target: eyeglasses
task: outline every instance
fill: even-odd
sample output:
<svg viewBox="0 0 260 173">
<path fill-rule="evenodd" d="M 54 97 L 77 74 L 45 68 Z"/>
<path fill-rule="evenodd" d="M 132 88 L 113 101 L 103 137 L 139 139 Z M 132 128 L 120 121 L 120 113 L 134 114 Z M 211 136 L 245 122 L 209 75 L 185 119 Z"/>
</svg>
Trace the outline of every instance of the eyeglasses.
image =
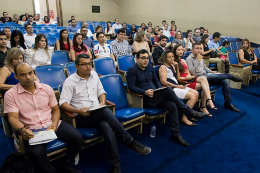
<svg viewBox="0 0 260 173">
<path fill-rule="evenodd" d="M 144 57 L 140 57 L 140 59 L 145 60 L 149 60 L 149 57 L 142 56 Z"/>
<path fill-rule="evenodd" d="M 90 63 L 86 63 L 78 64 L 79 65 L 85 66 L 85 67 L 89 66 L 93 66 L 92 65 L 91 61 Z"/>
</svg>

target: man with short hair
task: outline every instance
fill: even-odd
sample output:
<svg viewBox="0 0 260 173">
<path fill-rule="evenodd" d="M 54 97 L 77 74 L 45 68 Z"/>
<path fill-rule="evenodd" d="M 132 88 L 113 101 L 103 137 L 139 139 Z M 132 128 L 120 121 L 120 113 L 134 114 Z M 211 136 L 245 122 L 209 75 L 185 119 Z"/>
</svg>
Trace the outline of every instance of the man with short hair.
<svg viewBox="0 0 260 173">
<path fill-rule="evenodd" d="M 8 13 L 7 12 L 3 12 L 3 17 L 1 17 L 0 21 L 3 23 L 8 22 L 12 22 L 12 18 L 10 17 L 8 17 Z"/>
<path fill-rule="evenodd" d="M 35 38 L 37 35 L 33 33 L 33 29 L 32 25 L 28 24 L 26 26 L 25 24 L 25 29 L 27 33 L 22 36 L 24 36 L 25 44 L 26 45 L 30 48 L 32 48 L 32 45 L 35 44 Z"/>
<path fill-rule="evenodd" d="M 126 33 L 125 40 L 129 40 L 128 39 L 130 35 L 130 33 L 129 30 L 125 27 L 127 26 L 125 22 L 123 23 L 122 24 L 122 28 L 126 30 Z"/>
<path fill-rule="evenodd" d="M 204 30 L 203 35 L 209 35 L 208 32 L 208 30 Z M 209 41 L 210 41 L 210 40 L 209 39 Z"/>
<path fill-rule="evenodd" d="M 80 30 L 81 35 L 82 34 L 83 43 L 85 46 L 86 44 L 88 48 L 93 48 L 94 46 L 93 40 L 88 36 L 88 29 L 84 26 L 82 26 Z"/>
<path fill-rule="evenodd" d="M 167 24 L 166 20 L 163 20 L 162 23 L 163 26 L 160 28 L 164 29 L 165 25 L 166 24 Z"/>
<path fill-rule="evenodd" d="M 163 35 L 161 37 L 160 35 L 159 42 L 159 46 L 156 47 L 153 52 L 153 60 L 156 65 L 160 65 L 160 63 L 158 61 L 164 51 L 168 50 L 170 49 L 166 47 L 167 41 L 167 37 Z"/>
<path fill-rule="evenodd" d="M 200 36 L 200 29 L 199 28 L 195 28 L 194 31 L 193 39 L 195 43 L 199 43 L 201 39 Z"/>
<path fill-rule="evenodd" d="M 216 50 L 220 47 L 219 43 L 220 37 L 221 39 L 221 34 L 219 32 L 215 32 L 212 37 L 212 39 L 208 44 L 209 49 L 215 48 Z M 217 55 L 221 55 L 224 53 L 220 53 Z"/>
<path fill-rule="evenodd" d="M 115 22 L 117 23 L 113 24 L 112 28 L 115 30 L 116 29 L 121 29 L 122 27 L 123 26 L 119 23 L 119 19 L 117 18 L 116 17 Z"/>
<path fill-rule="evenodd" d="M 99 43 L 94 46 L 94 53 L 96 58 L 109 57 L 113 58 L 114 62 L 115 60 L 115 58 L 112 52 L 110 45 L 105 43 L 106 42 L 106 38 L 104 33 L 102 32 L 98 32 L 96 35 L 97 39 Z"/>
<path fill-rule="evenodd" d="M 71 20 L 71 25 L 67 27 L 68 32 L 72 32 L 77 33 L 78 29 L 78 27 L 76 25 L 76 20 L 74 19 Z"/>
<path fill-rule="evenodd" d="M 192 53 L 188 56 L 186 60 L 189 71 L 193 76 L 206 76 L 208 80 L 209 85 L 220 85 L 222 86 L 222 90 L 224 97 L 225 102 L 224 107 L 236 112 L 240 112 L 240 110 L 234 107 L 231 102 L 232 102 L 228 79 L 232 80 L 235 82 L 242 82 L 243 80 L 242 78 L 234 76 L 228 73 L 224 74 L 215 74 L 217 73 L 216 71 L 212 71 L 208 68 L 205 66 L 204 62 L 203 57 L 201 54 L 203 48 L 201 43 L 194 43 L 192 47 Z"/>
<path fill-rule="evenodd" d="M 128 69 L 126 79 L 127 77 L 127 83 L 129 90 L 133 93 L 139 94 L 144 96 L 143 101 L 143 108 L 154 108 L 158 107 L 162 109 L 166 109 L 168 112 L 170 124 L 171 132 L 171 138 L 182 145 L 187 146 L 190 144 L 182 138 L 180 134 L 178 114 L 177 106 L 181 113 L 185 114 L 189 118 L 202 118 L 206 116 L 206 113 L 194 111 L 182 102 L 180 100 L 176 95 L 172 88 L 167 88 L 156 91 L 153 91 L 159 88 L 162 88 L 160 83 L 154 71 L 153 66 L 149 63 L 149 59 L 148 50 L 143 49 L 138 51 L 136 57 L 136 64 Z"/>
<path fill-rule="evenodd" d="M 91 30 L 89 29 L 87 29 L 87 35 L 90 39 L 91 36 L 93 36 L 93 34 Z M 87 22 L 82 22 L 81 25 L 82 28 L 83 26 L 87 28 L 87 24 L 88 26 Z M 78 29 L 77 33 L 80 33 L 80 30 L 82 29 Z"/>
<path fill-rule="evenodd" d="M 8 113 L 8 119 L 13 129 L 19 133 L 17 134 L 22 135 L 29 152 L 32 156 L 32 160 L 36 168 L 37 172 L 48 173 L 54 173 L 55 171 L 51 165 L 47 156 L 46 150 L 47 148 L 47 143 L 32 145 L 29 144 L 28 140 L 34 137 L 32 130 L 33 129 L 54 130 L 59 140 L 63 141 L 67 143 L 67 149 L 61 172 L 66 173 L 81 173 L 73 168 L 75 159 L 81 148 L 82 142 L 82 134 L 71 125 L 65 122 L 60 120 L 60 111 L 53 89 L 48 85 L 34 81 L 34 72 L 29 64 L 22 62 L 14 66 L 15 78 L 20 82 L 5 93 L 4 102 L 4 113 Z"/>
<path fill-rule="evenodd" d="M 72 19 L 68 20 L 68 26 L 72 25 L 71 24 L 71 21 L 74 20 L 75 20 L 75 16 L 71 16 L 71 18 Z"/>
<path fill-rule="evenodd" d="M 200 27 L 200 36 L 202 36 L 205 29 L 204 27 Z"/>
<path fill-rule="evenodd" d="M 171 35 L 170 32 L 168 28 L 168 24 L 165 24 L 164 27 L 163 35 L 167 36 L 168 38 L 172 36 Z"/>
<path fill-rule="evenodd" d="M 117 38 L 113 41 L 111 43 L 111 48 L 114 55 L 116 57 L 123 55 L 132 55 L 132 49 L 129 45 L 128 41 L 125 40 L 125 36 L 126 32 L 124 29 L 119 29 L 117 33 Z"/>
<path fill-rule="evenodd" d="M 140 154 L 147 154 L 151 152 L 151 148 L 143 145 L 134 140 L 132 136 L 126 131 L 122 125 L 118 120 L 113 114 L 111 110 L 107 107 L 92 111 L 90 111 L 91 106 L 92 107 L 102 106 L 106 104 L 106 93 L 103 88 L 103 86 L 96 72 L 92 68 L 91 61 L 90 57 L 86 54 L 80 54 L 76 56 L 75 65 L 76 69 L 77 67 L 77 72 L 68 77 L 65 81 L 63 87 L 59 102 L 59 104 L 63 110 L 75 114 L 75 120 L 78 128 L 85 128 L 94 127 L 98 129 L 103 135 L 106 147 L 109 153 L 110 157 L 110 162 L 112 166 L 112 173 L 121 173 L 120 164 L 120 157 L 118 153 L 118 149 L 117 142 L 115 135 L 121 138 L 124 143 L 127 147 Z"/>
<path fill-rule="evenodd" d="M 29 15 L 28 19 L 29 21 L 23 25 L 25 25 L 25 26 L 29 24 L 33 27 L 37 26 L 36 27 L 38 26 L 36 22 L 33 21 L 33 16 L 31 15 Z"/>
<path fill-rule="evenodd" d="M 7 46 L 7 38 L 5 33 L 1 31 L 0 32 L 0 70 L 4 65 L 5 67 L 5 61 L 7 52 L 9 49 Z"/>
</svg>

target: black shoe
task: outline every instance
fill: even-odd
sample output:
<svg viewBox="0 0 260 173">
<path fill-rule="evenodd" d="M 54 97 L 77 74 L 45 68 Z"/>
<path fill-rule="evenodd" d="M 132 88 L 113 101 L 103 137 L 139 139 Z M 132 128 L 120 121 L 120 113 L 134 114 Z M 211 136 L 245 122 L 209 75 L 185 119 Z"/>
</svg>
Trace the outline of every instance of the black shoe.
<svg viewBox="0 0 260 173">
<path fill-rule="evenodd" d="M 121 173 L 121 168 L 119 167 L 112 167 L 111 172 L 112 173 Z"/>
<path fill-rule="evenodd" d="M 129 148 L 133 150 L 139 154 L 147 154 L 151 152 L 151 148 L 147 146 L 141 144 L 135 140 L 133 140 L 131 144 L 127 146 Z"/>
<path fill-rule="evenodd" d="M 183 124 L 187 126 L 196 126 L 197 124 L 193 122 L 191 123 L 193 124 L 188 124 L 181 120 L 181 122 L 180 120 L 181 124 Z"/>
<path fill-rule="evenodd" d="M 60 172 L 65 173 L 81 173 L 81 172 L 73 168 L 71 169 L 67 170 L 69 169 L 62 169 L 62 171 Z"/>
<path fill-rule="evenodd" d="M 224 108 L 226 108 L 236 112 L 240 112 L 240 110 L 235 107 L 235 106 L 230 103 L 228 104 L 224 104 Z"/>
<path fill-rule="evenodd" d="M 181 135 L 176 135 L 178 136 L 172 135 L 171 134 L 171 138 L 180 144 L 186 146 L 186 147 L 190 144 L 184 140 Z"/>
<path fill-rule="evenodd" d="M 243 82 L 243 79 L 241 77 L 235 76 L 233 76 L 229 79 L 235 82 Z"/>
<path fill-rule="evenodd" d="M 198 119 L 205 118 L 203 117 L 207 116 L 207 114 L 203 112 L 192 111 L 191 114 L 192 117 Z"/>
</svg>

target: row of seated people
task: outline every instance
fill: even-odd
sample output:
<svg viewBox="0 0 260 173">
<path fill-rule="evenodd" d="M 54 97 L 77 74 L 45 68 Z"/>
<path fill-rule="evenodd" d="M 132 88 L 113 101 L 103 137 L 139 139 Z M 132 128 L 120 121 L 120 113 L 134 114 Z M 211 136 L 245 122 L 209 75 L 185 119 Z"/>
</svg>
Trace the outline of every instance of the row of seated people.
<svg viewBox="0 0 260 173">
<path fill-rule="evenodd" d="M 32 129 L 42 127 L 43 124 L 50 129 L 56 130 L 58 138 L 68 143 L 68 151 L 66 157 L 66 161 L 63 168 L 67 171 L 72 169 L 72 164 L 80 148 L 81 135 L 67 123 L 58 121 L 60 120 L 59 110 L 52 88 L 46 85 L 35 82 L 36 79 L 31 67 L 25 63 L 18 63 L 24 59 L 23 54 L 18 48 L 12 48 L 8 53 L 7 59 L 11 62 L 13 73 L 13 77 L 8 76 L 8 78 L 16 78 L 18 84 L 5 93 L 5 113 L 8 113 L 9 121 L 13 128 L 22 134 L 23 138 L 28 140 L 33 137 L 32 131 L 23 127 Z M 116 150 L 117 147 L 113 131 L 121 137 L 128 147 L 139 153 L 147 154 L 152 150 L 148 147 L 144 146 L 133 140 L 131 136 L 125 131 L 109 109 L 105 108 L 99 111 L 90 112 L 85 110 L 90 106 L 103 105 L 105 102 L 105 92 L 96 73 L 92 70 L 90 58 L 87 54 L 79 54 L 75 61 L 77 72 L 67 78 L 64 84 L 60 99 L 60 105 L 62 109 L 69 112 L 78 114 L 76 117 L 77 125 L 84 127 L 95 127 L 101 130 L 105 138 L 111 158 L 111 163 L 114 170 L 120 170 L 120 162 L 118 154 Z M 179 122 L 177 108 L 189 118 L 202 118 L 208 114 L 195 112 L 191 109 L 192 105 L 186 105 L 181 102 L 172 89 L 168 88 L 154 93 L 152 89 L 161 88 L 161 85 L 156 76 L 151 65 L 148 65 L 149 56 L 147 51 L 142 49 L 137 54 L 137 63 L 127 71 L 127 81 L 129 90 L 135 93 L 144 95 L 144 107 L 150 108 L 156 106 L 166 109 L 169 111 L 172 138 L 183 145 L 188 146 L 188 143 L 180 137 Z M 45 151 L 46 145 L 41 145 L 31 146 L 27 144 L 27 146 L 33 154 L 34 159 L 39 167 L 45 172 L 52 172 L 54 168 L 49 164 Z M 203 88 L 211 108 L 216 109 L 210 99 L 208 85 L 205 78 L 202 77 L 197 80 L 202 86 L 197 88 Z M 170 58 L 164 56 L 161 57 L 161 63 L 166 59 L 172 59 L 169 61 L 165 61 L 165 65 L 170 65 L 173 57 L 170 51 Z M 37 117 L 37 122 L 27 121 L 28 119 L 36 119 L 32 117 Z M 30 99 L 32 94 L 35 95 L 34 99 Z M 41 102 L 41 110 L 37 105 Z M 39 116 L 34 110 L 40 111 Z M 94 92 L 88 89 L 94 87 Z M 195 46 L 193 54 L 196 55 L 194 51 L 198 48 Z M 183 52 L 176 50 L 180 53 L 180 58 Z M 48 111 L 44 114 L 43 109 Z M 148 78 L 148 82 L 143 80 Z M 177 64 L 172 67 L 178 67 Z M 26 102 L 23 99 L 27 97 Z M 19 57 L 18 61 L 15 57 Z"/>
</svg>

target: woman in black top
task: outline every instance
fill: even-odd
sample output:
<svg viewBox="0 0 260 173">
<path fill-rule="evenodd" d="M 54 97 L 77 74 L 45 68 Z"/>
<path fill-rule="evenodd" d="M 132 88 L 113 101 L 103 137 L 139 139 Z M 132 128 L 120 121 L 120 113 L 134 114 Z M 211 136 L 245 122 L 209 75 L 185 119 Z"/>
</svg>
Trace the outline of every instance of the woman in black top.
<svg viewBox="0 0 260 173">
<path fill-rule="evenodd" d="M 239 52 L 239 58 L 241 63 L 246 63 L 252 65 L 252 70 L 260 70 L 260 59 L 257 59 L 256 55 L 255 55 L 253 50 L 250 45 L 250 41 L 247 39 L 243 39 L 241 43 L 241 46 Z"/>
<path fill-rule="evenodd" d="M 209 50 L 208 46 L 207 42 L 208 44 L 209 39 L 209 35 L 204 35 L 201 37 L 201 41 L 200 42 L 203 46 L 203 52 L 202 50 L 201 55 L 208 57 L 211 55 L 211 51 L 215 51 L 215 48 L 213 48 Z"/>
</svg>

